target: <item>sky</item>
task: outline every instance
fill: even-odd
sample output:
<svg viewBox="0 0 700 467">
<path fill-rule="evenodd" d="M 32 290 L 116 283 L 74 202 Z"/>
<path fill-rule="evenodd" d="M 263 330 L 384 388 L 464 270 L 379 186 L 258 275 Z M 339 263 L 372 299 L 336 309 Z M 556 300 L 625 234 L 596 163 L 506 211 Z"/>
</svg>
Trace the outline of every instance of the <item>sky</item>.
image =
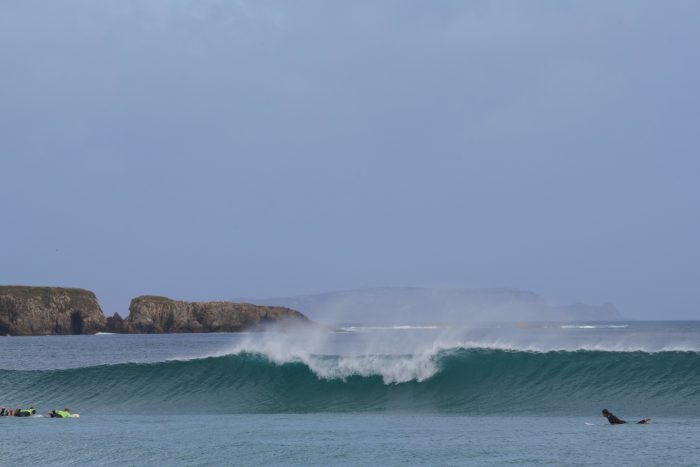
<svg viewBox="0 0 700 467">
<path fill-rule="evenodd" d="M 700 119 L 699 1 L 475 1 L 471 2 L 351 1 L 66 1 L 0 0 L 0 284 L 73 286 L 95 291 L 105 312 L 126 314 L 131 297 L 153 293 L 187 300 L 218 300 L 236 297 L 270 297 L 384 286 L 467 287 L 509 287 L 535 291 L 553 304 L 614 302 L 625 316 L 640 319 L 692 319 L 700 317 L 699 135 Z"/>
</svg>

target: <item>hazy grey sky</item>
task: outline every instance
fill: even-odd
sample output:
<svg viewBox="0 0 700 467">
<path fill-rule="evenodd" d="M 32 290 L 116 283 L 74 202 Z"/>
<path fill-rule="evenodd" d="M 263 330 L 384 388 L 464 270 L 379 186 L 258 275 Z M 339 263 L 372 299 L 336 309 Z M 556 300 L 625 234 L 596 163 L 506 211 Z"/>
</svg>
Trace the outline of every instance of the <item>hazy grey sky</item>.
<svg viewBox="0 0 700 467">
<path fill-rule="evenodd" d="M 125 312 L 130 298 L 147 292 L 192 300 L 246 296 L 269 297 L 373 286 L 503 286 L 534 290 L 552 302 L 615 302 L 625 315 L 640 318 L 700 318 L 699 174 L 700 84 L 700 1 L 327 2 L 193 1 L 60 1 L 0 0 L 0 283 L 77 286 L 95 290 L 106 313 Z"/>
</svg>

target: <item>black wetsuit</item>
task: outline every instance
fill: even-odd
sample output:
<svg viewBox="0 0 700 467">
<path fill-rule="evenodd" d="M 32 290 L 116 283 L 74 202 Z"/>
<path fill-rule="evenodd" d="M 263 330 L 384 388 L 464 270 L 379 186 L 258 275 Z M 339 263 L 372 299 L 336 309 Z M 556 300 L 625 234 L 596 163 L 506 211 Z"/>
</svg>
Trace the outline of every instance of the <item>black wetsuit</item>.
<svg viewBox="0 0 700 467">
<path fill-rule="evenodd" d="M 625 421 L 620 419 L 611 413 L 608 412 L 607 415 L 605 415 L 610 424 L 621 424 L 628 423 Z"/>
<path fill-rule="evenodd" d="M 619 419 L 619 418 L 612 414 L 612 413 L 608 412 L 605 416 L 611 425 L 612 424 L 622 424 L 629 423 L 624 420 Z M 641 420 L 635 423 L 639 424 L 645 424 L 649 423 L 650 419 L 646 419 Z"/>
</svg>

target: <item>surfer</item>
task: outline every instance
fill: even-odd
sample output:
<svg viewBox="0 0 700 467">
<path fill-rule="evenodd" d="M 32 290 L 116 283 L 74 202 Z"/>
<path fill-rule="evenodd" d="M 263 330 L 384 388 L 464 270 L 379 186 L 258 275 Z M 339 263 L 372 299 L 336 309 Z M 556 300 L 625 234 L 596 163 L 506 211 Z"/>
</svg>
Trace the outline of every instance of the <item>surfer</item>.
<svg viewBox="0 0 700 467">
<path fill-rule="evenodd" d="M 0 407 L 0 416 L 13 416 L 14 412 L 12 409 L 8 409 L 4 407 Z"/>
<path fill-rule="evenodd" d="M 617 417 L 606 409 L 602 409 L 602 415 L 607 418 L 608 422 L 611 424 L 623 424 L 628 423 L 624 420 L 622 420 Z M 651 418 L 647 417 L 635 423 L 639 424 L 647 424 L 651 422 Z"/>
<path fill-rule="evenodd" d="M 72 416 L 70 409 L 66 408 L 62 409 L 64 410 L 52 410 L 48 415 L 52 418 L 71 418 Z"/>
<path fill-rule="evenodd" d="M 14 416 L 17 417 L 28 417 L 36 414 L 36 410 L 32 407 L 29 407 L 29 409 L 16 409 L 14 412 Z"/>
</svg>

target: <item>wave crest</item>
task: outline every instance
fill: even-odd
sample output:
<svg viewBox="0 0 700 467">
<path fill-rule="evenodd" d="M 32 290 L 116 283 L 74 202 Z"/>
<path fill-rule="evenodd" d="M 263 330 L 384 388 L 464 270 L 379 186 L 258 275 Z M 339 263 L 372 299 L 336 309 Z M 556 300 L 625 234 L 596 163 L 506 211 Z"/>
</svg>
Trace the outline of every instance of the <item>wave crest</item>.
<svg viewBox="0 0 700 467">
<path fill-rule="evenodd" d="M 143 364 L 123 364 L 50 371 L 0 371 L 0 393 L 4 394 L 3 403 L 19 406 L 31 404 L 37 407 L 69 406 L 79 408 L 81 412 L 136 413 L 148 412 L 201 413 L 360 411 L 429 411 L 471 413 L 515 413 L 532 412 L 554 414 L 596 413 L 606 405 L 646 414 L 662 412 L 683 415 L 700 414 L 700 355 L 696 352 L 637 352 L 573 351 L 530 352 L 484 349 L 449 348 L 416 355 L 379 355 L 349 356 L 327 355 L 289 356 L 285 359 L 242 351 L 234 354 L 200 359 Z"/>
</svg>

